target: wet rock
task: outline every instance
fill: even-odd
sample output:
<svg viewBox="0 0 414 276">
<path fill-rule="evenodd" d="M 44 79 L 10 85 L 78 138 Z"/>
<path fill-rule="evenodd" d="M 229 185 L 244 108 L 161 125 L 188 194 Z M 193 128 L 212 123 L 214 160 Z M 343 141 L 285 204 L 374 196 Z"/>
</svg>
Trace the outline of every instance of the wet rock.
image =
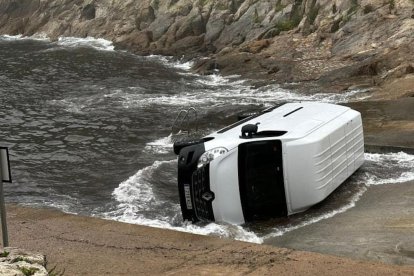
<svg viewBox="0 0 414 276">
<path fill-rule="evenodd" d="M 143 30 L 149 27 L 149 26 L 155 19 L 156 18 L 154 10 L 152 6 L 148 5 L 149 6 L 142 8 L 138 16 L 135 21 L 136 27 L 139 30 Z"/>
<path fill-rule="evenodd" d="M 159 14 L 155 19 L 150 25 L 147 29 L 152 32 L 154 41 L 159 39 L 163 35 L 166 33 L 169 28 L 173 23 L 175 19 L 169 14 Z"/>
<path fill-rule="evenodd" d="M 256 54 L 254 53 L 258 53 L 262 50 L 270 45 L 270 41 L 268 39 L 264 39 L 260 40 L 254 41 L 250 43 L 240 49 L 241 51 Z"/>
<path fill-rule="evenodd" d="M 172 44 L 170 48 L 175 54 L 178 53 L 185 51 L 188 53 L 200 51 L 204 42 L 204 35 L 200 35 L 202 36 L 189 36 L 177 41 L 173 44 Z"/>
<path fill-rule="evenodd" d="M 206 24 L 206 36 L 205 38 L 207 43 L 211 43 L 217 39 L 221 34 L 225 26 L 230 19 L 230 13 L 227 11 L 218 10 L 220 11 L 216 11 L 212 12 L 208 21 Z"/>
<path fill-rule="evenodd" d="M 201 14 L 198 13 L 186 18 L 178 29 L 175 35 L 177 40 L 179 40 L 188 36 L 198 36 L 205 33 L 206 27 L 205 28 L 205 23 Z"/>
<path fill-rule="evenodd" d="M 88 4 L 82 9 L 81 14 L 81 18 L 86 20 L 90 20 L 95 18 L 96 14 L 96 10 L 94 4 Z"/>
</svg>

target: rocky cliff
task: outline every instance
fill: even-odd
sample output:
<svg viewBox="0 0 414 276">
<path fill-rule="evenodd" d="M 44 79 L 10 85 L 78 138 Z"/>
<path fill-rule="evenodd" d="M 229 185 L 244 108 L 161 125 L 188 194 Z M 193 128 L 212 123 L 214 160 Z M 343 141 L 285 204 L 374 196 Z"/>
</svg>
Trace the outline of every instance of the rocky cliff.
<svg viewBox="0 0 414 276">
<path fill-rule="evenodd" d="M 384 87 L 398 78 L 401 87 L 396 96 L 414 93 L 412 86 L 414 67 L 414 0 L 265 0 L 261 1 L 253 0 L 141 0 L 2 0 L 0 4 L 0 33 L 32 35 L 36 33 L 45 33 L 53 39 L 62 36 L 89 36 L 106 38 L 115 42 L 118 47 L 125 48 L 140 54 L 152 53 L 188 57 L 209 57 L 198 60 L 194 69 L 201 73 L 209 73 L 218 68 L 224 74 L 241 74 L 248 78 L 280 82 L 306 82 L 315 84 L 320 89 L 335 91 L 364 86 Z"/>
</svg>

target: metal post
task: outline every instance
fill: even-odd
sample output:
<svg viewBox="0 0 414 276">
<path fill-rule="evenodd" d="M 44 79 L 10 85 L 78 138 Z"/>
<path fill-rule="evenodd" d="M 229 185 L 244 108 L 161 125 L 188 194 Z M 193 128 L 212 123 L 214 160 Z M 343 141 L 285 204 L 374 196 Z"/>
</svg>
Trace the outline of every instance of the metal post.
<svg viewBox="0 0 414 276">
<path fill-rule="evenodd" d="M 4 199 L 3 182 L 3 177 L 2 166 L 0 165 L 0 212 L 2 228 L 3 246 L 3 247 L 7 247 L 9 246 L 8 237 L 7 223 L 6 214 L 5 203 Z M 2 161 L 2 154 L 0 154 L 0 164 L 3 164 Z"/>
</svg>

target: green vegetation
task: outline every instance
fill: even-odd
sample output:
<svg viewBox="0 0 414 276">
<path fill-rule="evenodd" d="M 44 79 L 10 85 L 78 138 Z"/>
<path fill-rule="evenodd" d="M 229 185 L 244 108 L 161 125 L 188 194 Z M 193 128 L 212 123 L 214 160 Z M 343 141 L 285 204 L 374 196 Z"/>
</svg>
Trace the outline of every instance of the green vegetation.
<svg viewBox="0 0 414 276">
<path fill-rule="evenodd" d="M 388 5 L 389 3 L 389 10 L 391 11 L 395 9 L 395 0 L 389 0 Z"/>
<path fill-rule="evenodd" d="M 282 21 L 276 23 L 274 27 L 280 31 L 287 31 L 291 30 L 296 27 L 297 27 L 300 22 L 300 19 L 299 21 L 294 19 L 290 19 Z"/>
<path fill-rule="evenodd" d="M 4 252 L 0 253 L 0 257 L 4 258 L 2 257 L 8 257 L 10 253 L 11 252 L 6 251 L 2 251 Z"/>
<path fill-rule="evenodd" d="M 30 276 L 35 274 L 35 273 L 40 269 L 32 267 L 30 268 L 23 267 L 19 268 L 20 272 L 21 270 L 22 272 L 25 276 Z"/>
</svg>

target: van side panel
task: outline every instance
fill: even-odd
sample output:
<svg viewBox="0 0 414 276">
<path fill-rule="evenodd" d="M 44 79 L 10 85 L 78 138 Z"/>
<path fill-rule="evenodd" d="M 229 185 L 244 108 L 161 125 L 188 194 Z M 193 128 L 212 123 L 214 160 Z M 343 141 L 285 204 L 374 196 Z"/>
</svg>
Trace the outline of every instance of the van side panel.
<svg viewBox="0 0 414 276">
<path fill-rule="evenodd" d="M 358 169 L 364 162 L 364 143 L 363 128 L 361 116 L 359 113 L 357 116 L 352 118 L 350 122 L 348 122 L 347 127 L 347 136 L 348 146 L 347 144 L 348 152 L 348 170 L 350 175 Z"/>
<path fill-rule="evenodd" d="M 352 110 L 350 110 L 319 128 L 303 138 L 286 142 L 284 155 L 285 161 L 285 184 L 288 188 L 287 194 L 288 200 L 288 208 L 289 214 L 300 212 L 321 201 L 339 186 L 363 164 L 364 160 L 364 146 L 362 124 L 360 113 Z"/>
<path fill-rule="evenodd" d="M 321 129 L 318 136 L 309 135 L 304 138 L 287 142 L 283 145 L 284 149 L 284 155 L 283 153 L 284 163 L 285 189 L 288 207 L 288 215 L 306 210 L 308 207 L 322 200 L 324 196 L 322 192 L 314 192 L 316 185 L 330 185 L 331 181 L 332 167 L 329 131 L 324 133 Z"/>
</svg>

